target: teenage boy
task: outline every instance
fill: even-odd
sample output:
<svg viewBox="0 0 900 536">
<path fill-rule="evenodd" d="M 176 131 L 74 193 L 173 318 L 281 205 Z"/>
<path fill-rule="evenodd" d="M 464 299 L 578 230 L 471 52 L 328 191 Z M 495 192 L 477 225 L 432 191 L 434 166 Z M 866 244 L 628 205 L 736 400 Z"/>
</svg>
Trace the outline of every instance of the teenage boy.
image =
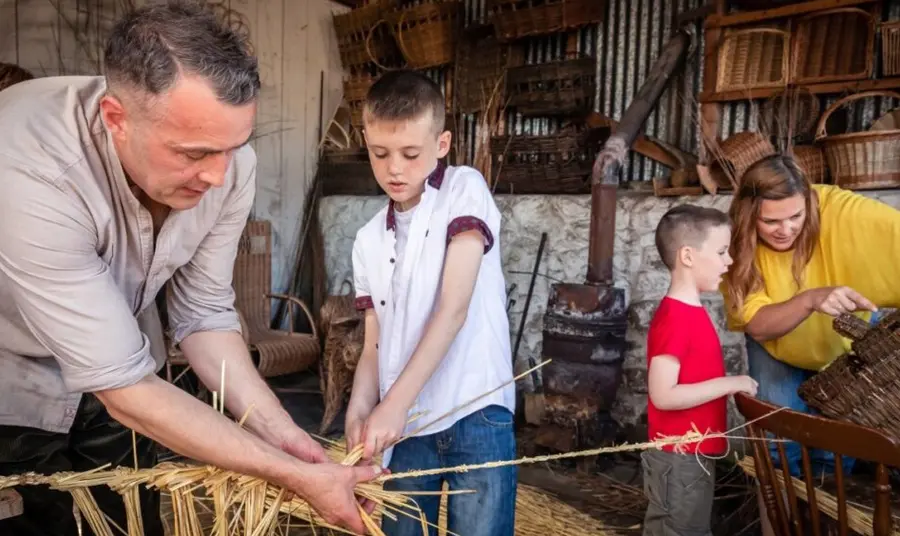
<svg viewBox="0 0 900 536">
<path fill-rule="evenodd" d="M 659 305 L 650 324 L 647 346 L 648 358 L 648 431 L 651 442 L 663 436 L 682 436 L 696 428 L 701 433 L 725 433 L 727 418 L 726 397 L 737 392 L 756 393 L 757 383 L 748 376 L 727 377 L 720 343 L 716 329 L 700 300 L 701 292 L 715 292 L 733 259 L 729 256 L 730 226 L 727 215 L 718 210 L 683 204 L 669 210 L 658 224 L 655 237 L 657 250 L 671 277 L 669 289 Z M 648 502 L 643 531 L 644 536 L 658 536 L 671 534 L 708 536 L 714 495 L 715 467 L 714 457 L 724 454 L 727 448 L 726 438 L 719 436 L 676 447 L 669 445 L 642 453 L 645 492 Z"/>
<path fill-rule="evenodd" d="M 365 138 L 376 180 L 391 199 L 357 234 L 352 256 L 357 307 L 365 311 L 364 346 L 355 376 L 346 418 L 348 450 L 362 442 L 366 461 L 383 452 L 383 464 L 394 472 L 514 459 L 516 453 L 513 423 L 515 388 L 512 384 L 455 412 L 456 408 L 513 379 L 505 289 L 498 242 L 501 216 L 482 175 L 474 168 L 446 166 L 440 161 L 450 150 L 451 134 L 444 129 L 444 99 L 437 84 L 417 72 L 401 70 L 384 74 L 369 90 L 363 114 Z M 469 536 L 513 536 L 517 469 L 509 467 L 386 482 L 386 490 L 438 492 L 446 479 L 451 489 L 476 491 L 448 497 L 448 531 Z M 391 536 L 422 535 L 420 520 L 398 513 L 396 522 L 385 515 L 382 530 Z M 439 495 L 421 495 L 414 498 L 433 526 L 438 521 Z M 450 413 L 424 430 L 416 429 Z M 413 437 L 394 443 L 415 431 Z"/>
</svg>

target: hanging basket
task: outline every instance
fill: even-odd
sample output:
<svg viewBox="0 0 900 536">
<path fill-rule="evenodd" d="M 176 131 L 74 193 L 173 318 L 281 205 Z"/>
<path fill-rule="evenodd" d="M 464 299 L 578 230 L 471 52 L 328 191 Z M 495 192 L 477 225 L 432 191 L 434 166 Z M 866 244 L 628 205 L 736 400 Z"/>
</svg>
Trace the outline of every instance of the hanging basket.
<svg viewBox="0 0 900 536">
<path fill-rule="evenodd" d="M 745 131 L 734 134 L 719 144 L 718 150 L 714 153 L 718 163 L 726 175 L 739 184 L 745 172 L 754 164 L 762 159 L 775 154 L 776 150 L 769 140 L 762 133 Z"/>
<path fill-rule="evenodd" d="M 804 15 L 798 20 L 793 45 L 794 64 L 792 68 L 791 82 L 795 84 L 807 84 L 871 78 L 873 68 L 875 20 L 871 14 L 859 8 L 837 8 Z"/>
<path fill-rule="evenodd" d="M 487 0 L 487 11 L 498 38 L 503 41 L 509 41 L 531 36 L 545 35 L 569 30 L 592 24 L 603 23 L 606 12 L 606 0 Z"/>
<path fill-rule="evenodd" d="M 353 70 L 369 63 L 383 64 L 392 62 L 399 59 L 400 53 L 383 19 L 389 11 L 399 5 L 400 0 L 373 0 L 367 4 L 344 13 L 333 15 L 333 23 L 338 44 L 339 53 L 343 67 L 348 70 Z"/>
<path fill-rule="evenodd" d="M 346 78 L 343 83 L 344 93 L 344 99 L 347 103 L 350 110 L 351 125 L 355 127 L 362 127 L 362 111 L 364 103 L 370 87 L 375 82 L 376 78 L 370 75 L 359 75 Z"/>
<path fill-rule="evenodd" d="M 410 69 L 424 69 L 441 66 L 451 63 L 455 57 L 457 29 L 463 3 L 458 0 L 443 0 L 411 6 L 392 12 L 389 16 L 394 37 Z"/>
<path fill-rule="evenodd" d="M 848 96 L 838 100 L 825 111 L 818 122 L 816 139 L 823 144 L 828 167 L 836 185 L 849 189 L 867 189 L 886 188 L 900 186 L 900 129 L 888 129 L 829 135 L 826 130 L 826 123 L 831 114 L 843 106 L 859 99 L 875 96 L 882 96 L 900 99 L 900 94 L 892 91 L 867 91 Z"/>
<path fill-rule="evenodd" d="M 838 357 L 835 361 L 800 385 L 798 395 L 809 405 L 827 416 L 880 430 L 900 439 L 900 398 L 896 387 L 900 379 L 900 313 L 895 311 L 885 316 L 876 326 L 870 327 L 867 322 L 853 315 L 846 314 L 834 319 L 834 329 L 843 336 L 852 339 L 852 352 Z"/>
<path fill-rule="evenodd" d="M 507 85 L 508 105 L 515 108 L 520 113 L 527 116 L 562 115 L 585 113 L 591 109 L 595 92 L 595 57 L 587 56 L 509 68 L 507 75 Z"/>
<path fill-rule="evenodd" d="M 900 20 L 893 20 L 895 21 L 884 22 L 880 24 L 881 39 L 882 47 L 882 73 L 884 77 L 900 75 Z"/>
<path fill-rule="evenodd" d="M 495 192 L 521 194 L 585 194 L 591 191 L 590 178 L 595 156 L 610 133 L 608 129 L 579 130 L 569 128 L 554 134 L 542 136 L 525 135 L 517 136 L 497 136 L 492 138 L 490 144 L 492 158 L 491 169 Z"/>
</svg>

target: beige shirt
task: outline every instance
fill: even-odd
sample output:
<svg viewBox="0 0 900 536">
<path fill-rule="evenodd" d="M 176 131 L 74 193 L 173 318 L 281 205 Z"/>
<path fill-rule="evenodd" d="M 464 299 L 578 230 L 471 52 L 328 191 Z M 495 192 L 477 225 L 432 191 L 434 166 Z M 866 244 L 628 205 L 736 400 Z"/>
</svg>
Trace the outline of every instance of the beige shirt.
<svg viewBox="0 0 900 536">
<path fill-rule="evenodd" d="M 71 427 L 82 393 L 127 386 L 161 369 L 166 355 L 155 297 L 169 279 L 166 302 L 172 337 L 177 342 L 199 330 L 240 330 L 231 282 L 238 241 L 254 201 L 256 157 L 249 145 L 236 152 L 221 188 L 210 189 L 194 209 L 170 212 L 154 244 L 152 217 L 130 190 L 98 108 L 106 88 L 103 77 L 50 77 L 17 84 L 0 93 L 0 424 L 34 427 L 65 433 Z"/>
</svg>

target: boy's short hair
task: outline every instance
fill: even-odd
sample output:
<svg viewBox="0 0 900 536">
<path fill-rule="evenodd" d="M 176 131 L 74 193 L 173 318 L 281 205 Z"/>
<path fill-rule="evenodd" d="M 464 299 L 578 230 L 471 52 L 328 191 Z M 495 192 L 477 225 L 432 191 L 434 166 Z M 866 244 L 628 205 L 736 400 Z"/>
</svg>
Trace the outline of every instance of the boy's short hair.
<svg viewBox="0 0 900 536">
<path fill-rule="evenodd" d="M 15 64 L 0 62 L 0 91 L 15 84 L 33 79 L 34 75 L 29 71 Z"/>
<path fill-rule="evenodd" d="M 656 228 L 655 239 L 657 250 L 663 262 L 669 270 L 673 270 L 676 263 L 677 250 L 685 246 L 695 247 L 699 248 L 707 238 L 710 229 L 721 226 L 730 226 L 729 217 L 722 211 L 690 204 L 684 204 L 672 208 L 663 215 Z"/>
<path fill-rule="evenodd" d="M 370 88 L 365 101 L 363 113 L 364 124 L 373 121 L 404 121 L 418 118 L 430 111 L 432 115 L 436 134 L 443 131 L 445 122 L 445 100 L 440 88 L 436 83 L 423 74 L 409 70 L 397 70 L 384 73 Z"/>
</svg>

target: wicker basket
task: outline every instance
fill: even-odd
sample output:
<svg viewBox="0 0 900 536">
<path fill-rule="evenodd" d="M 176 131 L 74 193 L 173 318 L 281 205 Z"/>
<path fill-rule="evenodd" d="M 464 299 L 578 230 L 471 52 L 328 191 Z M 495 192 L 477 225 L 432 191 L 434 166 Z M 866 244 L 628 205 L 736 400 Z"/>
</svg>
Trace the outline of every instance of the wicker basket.
<svg viewBox="0 0 900 536">
<path fill-rule="evenodd" d="M 320 175 L 322 186 L 322 195 L 383 195 L 384 193 L 376 181 L 369 161 L 368 152 L 364 149 L 352 149 L 350 150 L 334 150 L 323 152 L 318 171 Z"/>
<path fill-rule="evenodd" d="M 889 91 L 869 91 L 850 95 L 838 100 L 825 111 L 819 120 L 816 137 L 823 144 L 828 167 L 836 185 L 849 189 L 870 189 L 900 186 L 900 129 L 878 130 L 829 135 L 826 130 L 826 123 L 831 114 L 841 107 L 859 99 L 874 96 L 884 96 L 900 99 L 900 93 Z"/>
<path fill-rule="evenodd" d="M 515 108 L 520 113 L 526 116 L 561 115 L 583 113 L 591 110 L 595 91 L 595 57 L 588 56 L 510 68 L 507 74 L 507 87 L 508 105 Z"/>
<path fill-rule="evenodd" d="M 900 74 L 900 20 L 896 20 L 881 23 L 880 26 L 882 50 L 882 72 L 883 76 L 894 76 Z"/>
<path fill-rule="evenodd" d="M 608 129 L 579 130 L 569 128 L 555 134 L 540 136 L 497 136 L 492 138 L 490 143 L 492 158 L 491 169 L 492 179 L 497 193 L 536 194 L 585 194 L 591 191 L 590 177 L 595 157 L 609 133 Z"/>
<path fill-rule="evenodd" d="M 484 110 L 490 98 L 503 100 L 503 83 L 510 58 L 510 46 L 499 43 L 493 35 L 482 39 L 464 39 L 459 42 L 457 60 L 455 64 L 457 76 L 455 87 L 457 111 L 463 113 L 474 113 Z"/>
<path fill-rule="evenodd" d="M 606 0 L 487 0 L 487 11 L 498 38 L 504 42 L 530 36 L 545 35 L 577 28 L 585 25 L 601 23 L 605 19 L 606 7 Z"/>
<path fill-rule="evenodd" d="M 754 164 L 760 160 L 776 153 L 775 148 L 768 139 L 762 133 L 745 131 L 734 134 L 719 144 L 718 149 L 714 152 L 717 161 L 726 175 L 738 184 L 746 171 Z"/>
<path fill-rule="evenodd" d="M 804 172 L 809 182 L 815 184 L 822 184 L 827 181 L 828 171 L 825 156 L 821 148 L 815 145 L 802 145 L 793 147 L 793 156 L 798 165 Z"/>
<path fill-rule="evenodd" d="M 782 87 L 787 84 L 789 77 L 790 34 L 786 30 L 759 27 L 728 31 L 720 46 L 718 53 L 719 65 L 716 84 L 716 91 L 743 90 L 755 88 Z"/>
<path fill-rule="evenodd" d="M 344 99 L 347 103 L 350 110 L 351 125 L 355 127 L 362 127 L 362 109 L 369 89 L 377 78 L 370 75 L 360 75 L 347 78 L 343 81 Z"/>
<path fill-rule="evenodd" d="M 383 18 L 389 10 L 399 5 L 400 0 L 373 0 L 367 4 L 342 14 L 334 14 L 333 20 L 341 61 L 345 69 L 352 70 L 368 63 L 384 64 L 399 59 L 400 54 L 386 25 L 382 24 Z"/>
<path fill-rule="evenodd" d="M 853 351 L 838 358 L 827 367 L 804 382 L 798 389 L 799 396 L 810 406 L 830 417 L 877 429 L 900 439 L 900 399 L 897 395 L 897 386 L 900 377 L 900 314 L 896 311 L 886 315 L 875 327 L 869 327 L 865 321 L 853 315 L 844 315 L 834 320 L 834 329 L 840 334 L 853 340 L 851 346 Z"/>
<path fill-rule="evenodd" d="M 875 20 L 870 13 L 858 8 L 837 8 L 808 14 L 798 19 L 793 45 L 793 53 L 794 63 L 792 67 L 791 82 L 797 84 L 806 84 L 871 78 L 873 70 L 874 40 Z"/>
<path fill-rule="evenodd" d="M 458 0 L 434 0 L 430 2 L 411 6 L 390 13 L 389 18 L 394 36 L 407 63 L 406 67 L 413 69 L 423 69 L 441 66 L 451 63 L 455 56 L 458 25 L 463 4 Z"/>
</svg>

